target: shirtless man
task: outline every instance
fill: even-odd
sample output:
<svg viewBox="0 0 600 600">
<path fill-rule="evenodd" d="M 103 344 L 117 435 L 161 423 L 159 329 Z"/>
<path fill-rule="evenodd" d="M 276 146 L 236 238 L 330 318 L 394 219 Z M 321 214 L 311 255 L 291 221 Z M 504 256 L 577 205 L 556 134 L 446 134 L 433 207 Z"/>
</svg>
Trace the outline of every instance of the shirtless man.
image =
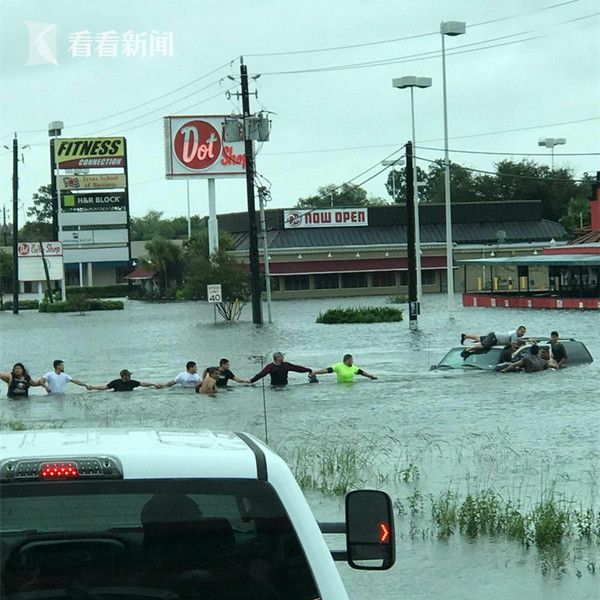
<svg viewBox="0 0 600 600">
<path fill-rule="evenodd" d="M 197 384 L 195 389 L 197 393 L 209 395 L 215 395 L 217 391 L 217 382 L 219 378 L 220 373 L 218 369 L 214 367 L 211 367 L 206 370 L 206 375 L 201 383 Z"/>
</svg>

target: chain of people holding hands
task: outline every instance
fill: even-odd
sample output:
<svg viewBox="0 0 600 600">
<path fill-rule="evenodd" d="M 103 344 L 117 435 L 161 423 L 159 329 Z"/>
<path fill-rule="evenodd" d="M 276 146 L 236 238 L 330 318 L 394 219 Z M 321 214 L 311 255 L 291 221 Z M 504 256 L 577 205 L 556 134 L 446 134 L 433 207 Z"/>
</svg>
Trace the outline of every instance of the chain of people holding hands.
<svg viewBox="0 0 600 600">
<path fill-rule="evenodd" d="M 30 387 L 42 386 L 50 394 L 64 394 L 67 384 L 71 383 L 84 387 L 89 391 L 100 390 L 111 390 L 115 392 L 132 391 L 140 386 L 160 389 L 175 386 L 194 388 L 197 393 L 213 395 L 220 389 L 226 389 L 230 380 L 240 384 L 251 385 L 269 375 L 271 386 L 279 387 L 287 385 L 289 372 L 308 373 L 309 382 L 316 383 L 318 374 L 336 373 L 338 383 L 351 383 L 357 374 L 373 380 L 377 378 L 354 365 L 352 355 L 346 354 L 341 362 L 322 369 L 314 369 L 286 362 L 283 352 L 275 352 L 271 363 L 267 364 L 261 371 L 249 379 L 238 378 L 231 370 L 229 360 L 223 357 L 219 362 L 219 366 L 205 368 L 201 376 L 196 361 L 187 361 L 186 368 L 173 379 L 165 383 L 156 383 L 136 380 L 132 378 L 132 372 L 127 369 L 120 370 L 119 377 L 104 385 L 92 385 L 72 377 L 65 372 L 64 360 L 57 359 L 53 363 L 53 369 L 37 380 L 31 377 L 23 363 L 15 363 L 11 371 L 6 373 L 0 371 L 0 377 L 8 386 L 8 397 L 15 399 L 28 397 Z"/>
</svg>

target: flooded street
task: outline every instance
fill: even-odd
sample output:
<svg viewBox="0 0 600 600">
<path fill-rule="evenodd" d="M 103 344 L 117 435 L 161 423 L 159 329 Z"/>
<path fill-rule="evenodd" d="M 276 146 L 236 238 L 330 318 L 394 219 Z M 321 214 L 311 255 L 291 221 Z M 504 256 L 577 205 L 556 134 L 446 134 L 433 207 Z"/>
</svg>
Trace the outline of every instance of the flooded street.
<svg viewBox="0 0 600 600">
<path fill-rule="evenodd" d="M 600 314 L 591 312 L 528 311 L 458 308 L 450 318 L 447 314 L 445 296 L 426 296 L 418 330 L 411 333 L 407 322 L 369 325 L 319 325 L 314 322 L 320 311 L 338 306 L 383 305 L 385 298 L 291 301 L 274 303 L 274 324 L 255 329 L 247 306 L 240 323 L 214 325 L 212 309 L 200 303 L 154 304 L 128 302 L 124 311 L 82 315 L 0 314 L 0 369 L 7 372 L 15 361 L 22 361 L 36 378 L 50 370 L 54 358 L 64 359 L 66 373 L 89 384 L 106 384 L 127 367 L 137 380 L 166 383 L 183 370 L 188 359 L 207 367 L 227 356 L 237 377 L 249 378 L 260 370 L 259 354 L 269 363 L 272 351 L 281 350 L 290 362 L 313 368 L 328 367 L 350 352 L 358 366 L 379 377 L 377 382 L 358 377 L 353 385 L 336 385 L 334 375 L 321 375 L 319 384 L 308 384 L 305 374 L 291 373 L 289 387 L 280 391 L 265 388 L 268 442 L 285 457 L 299 479 L 318 518 L 331 521 L 343 515 L 343 497 L 335 492 L 345 487 L 376 486 L 389 492 L 397 507 L 397 565 L 387 573 L 366 573 L 339 566 L 351 599 L 398 598 L 594 599 L 600 596 L 600 554 L 597 537 L 589 543 L 575 539 L 565 544 L 563 556 L 544 557 L 537 546 L 528 548 L 504 535 L 482 535 L 472 539 L 455 533 L 442 540 L 430 516 L 433 499 L 465 496 L 490 490 L 505 502 L 529 511 L 542 500 L 552 500 L 566 510 L 600 509 L 600 363 L 529 375 L 427 371 L 458 340 L 461 332 L 509 331 L 524 323 L 530 335 L 548 335 L 551 329 L 584 342 L 596 360 L 600 362 Z M 8 401 L 3 386 L 0 402 L 0 421 L 4 430 L 12 420 L 28 427 L 110 427 L 207 428 L 246 431 L 266 439 L 261 382 L 250 388 L 230 382 L 230 391 L 208 399 L 185 389 L 139 389 L 129 394 L 90 392 L 71 384 L 66 397 L 46 397 L 38 387 L 28 401 Z"/>
</svg>

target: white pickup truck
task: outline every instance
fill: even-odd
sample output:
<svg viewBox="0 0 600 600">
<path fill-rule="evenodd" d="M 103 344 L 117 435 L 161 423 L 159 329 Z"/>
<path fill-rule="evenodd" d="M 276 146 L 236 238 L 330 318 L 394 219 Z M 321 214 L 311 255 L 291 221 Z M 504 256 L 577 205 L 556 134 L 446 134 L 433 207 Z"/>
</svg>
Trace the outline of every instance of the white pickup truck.
<svg viewBox="0 0 600 600">
<path fill-rule="evenodd" d="M 208 431 L 129 431 L 109 430 L 68 430 L 12 432 L 0 434 L 0 596 L 5 600 L 99 599 L 104 600 L 342 600 L 348 598 L 333 560 L 346 560 L 355 568 L 388 569 L 395 561 L 393 514 L 389 497 L 380 491 L 360 490 L 346 495 L 346 523 L 317 523 L 301 491 L 284 461 L 256 438 L 244 433 L 215 433 Z M 345 533 L 346 549 L 336 552 L 329 551 L 322 533 Z"/>
</svg>

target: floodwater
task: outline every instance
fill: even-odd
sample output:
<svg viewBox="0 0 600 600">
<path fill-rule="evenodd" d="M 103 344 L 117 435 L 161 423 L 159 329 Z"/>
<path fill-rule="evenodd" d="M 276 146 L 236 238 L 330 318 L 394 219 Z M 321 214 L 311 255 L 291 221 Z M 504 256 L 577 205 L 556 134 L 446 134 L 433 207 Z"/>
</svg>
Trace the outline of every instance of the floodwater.
<svg viewBox="0 0 600 600">
<path fill-rule="evenodd" d="M 31 427 L 145 427 L 210 428 L 252 432 L 281 452 L 298 474 L 317 477 L 325 461 L 335 459 L 328 481 L 335 483 L 350 456 L 354 466 L 354 484 L 383 488 L 403 507 L 396 519 L 398 544 L 396 566 L 386 573 L 353 571 L 343 564 L 339 567 L 351 598 L 464 599 L 600 599 L 600 550 L 597 544 L 569 543 L 550 570 L 535 547 L 527 548 L 501 535 L 470 539 L 457 534 L 441 541 L 430 518 L 430 499 L 450 490 L 460 495 L 489 489 L 526 508 L 551 497 L 566 508 L 599 508 L 600 446 L 600 363 L 535 374 L 449 373 L 429 372 L 427 368 L 458 342 L 460 332 L 505 331 L 525 323 L 531 334 L 547 335 L 551 329 L 585 342 L 593 356 L 600 361 L 600 314 L 591 312 L 458 308 L 448 317 L 445 296 L 427 296 L 417 331 L 409 331 L 408 322 L 370 325 L 319 325 L 314 322 L 319 312 L 336 306 L 383 305 L 384 298 L 338 299 L 275 302 L 273 309 L 274 324 L 256 328 L 250 322 L 250 308 L 245 308 L 241 323 L 214 325 L 212 309 L 200 303 L 146 304 L 128 301 L 125 311 L 84 315 L 0 314 L 0 370 L 9 370 L 14 361 L 23 361 L 36 378 L 50 369 L 53 358 L 63 358 L 70 376 L 99 385 L 117 377 L 121 368 L 131 369 L 136 379 L 164 383 L 184 369 L 185 361 L 194 360 L 200 365 L 214 365 L 224 355 L 237 376 L 247 378 L 260 370 L 259 358 L 280 349 L 291 362 L 314 368 L 329 366 L 350 351 L 357 365 L 378 376 L 377 382 L 359 378 L 354 385 L 338 386 L 332 375 L 321 376 L 318 384 L 308 384 L 305 374 L 290 374 L 291 385 L 280 391 L 264 389 L 268 431 L 264 428 L 263 386 L 245 387 L 230 383 L 231 391 L 210 399 L 183 389 L 140 389 L 130 394 L 90 393 L 72 384 L 64 398 L 46 397 L 37 388 L 28 402 L 0 401 L 0 424 L 16 419 Z M 343 516 L 343 498 L 308 489 L 306 495 L 318 518 L 331 521 Z M 408 508 L 418 496 L 423 509 L 414 516 Z"/>
</svg>

